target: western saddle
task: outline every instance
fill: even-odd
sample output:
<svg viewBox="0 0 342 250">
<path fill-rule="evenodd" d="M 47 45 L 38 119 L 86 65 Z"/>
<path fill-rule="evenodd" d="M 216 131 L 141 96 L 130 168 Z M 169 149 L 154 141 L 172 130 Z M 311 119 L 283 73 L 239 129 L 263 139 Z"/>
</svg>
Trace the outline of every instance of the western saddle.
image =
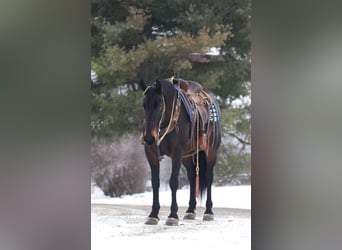
<svg viewBox="0 0 342 250">
<path fill-rule="evenodd" d="M 210 114 L 209 109 L 212 104 L 212 100 L 211 96 L 207 93 L 199 83 L 194 81 L 188 81 L 180 78 L 179 79 L 177 75 L 171 78 L 172 84 L 178 84 L 180 88 L 185 94 L 193 107 L 196 111 L 199 117 L 193 121 L 193 128 L 195 123 L 199 122 L 199 146 L 201 150 L 206 150 L 207 146 L 207 137 L 206 128 L 209 121 Z"/>
</svg>

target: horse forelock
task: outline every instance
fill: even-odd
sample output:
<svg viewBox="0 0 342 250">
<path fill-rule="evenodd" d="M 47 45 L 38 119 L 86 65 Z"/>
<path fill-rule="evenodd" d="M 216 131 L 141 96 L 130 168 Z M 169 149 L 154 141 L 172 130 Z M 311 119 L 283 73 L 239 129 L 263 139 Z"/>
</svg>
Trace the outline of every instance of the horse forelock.
<svg viewBox="0 0 342 250">
<path fill-rule="evenodd" d="M 157 107 L 155 106 L 156 102 L 159 106 L 162 102 L 162 96 L 156 92 L 156 87 L 154 86 L 149 86 L 144 92 L 145 97 L 144 98 L 144 102 L 146 110 L 144 111 L 147 111 L 149 113 L 153 112 Z"/>
</svg>

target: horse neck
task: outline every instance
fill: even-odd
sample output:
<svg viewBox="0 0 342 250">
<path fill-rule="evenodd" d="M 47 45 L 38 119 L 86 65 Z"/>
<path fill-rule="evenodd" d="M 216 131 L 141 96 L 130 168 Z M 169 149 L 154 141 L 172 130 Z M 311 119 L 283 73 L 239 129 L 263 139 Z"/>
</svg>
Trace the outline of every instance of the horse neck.
<svg viewBox="0 0 342 250">
<path fill-rule="evenodd" d="M 162 124 L 163 127 L 167 126 L 170 120 L 171 115 L 173 107 L 172 109 L 172 107 L 176 105 L 177 95 L 178 94 L 176 89 L 172 85 L 172 84 L 168 83 L 163 86 L 163 96 L 165 103 L 165 111 L 164 120 Z"/>
</svg>

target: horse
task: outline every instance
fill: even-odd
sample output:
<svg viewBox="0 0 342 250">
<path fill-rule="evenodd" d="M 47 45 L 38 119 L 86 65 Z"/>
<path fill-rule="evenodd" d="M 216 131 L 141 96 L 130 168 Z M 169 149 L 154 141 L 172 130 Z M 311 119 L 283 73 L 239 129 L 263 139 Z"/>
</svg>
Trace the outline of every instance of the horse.
<svg viewBox="0 0 342 250">
<path fill-rule="evenodd" d="M 169 182 L 172 199 L 169 215 L 165 224 L 171 226 L 177 226 L 179 221 L 176 194 L 178 187 L 178 179 L 181 163 L 186 167 L 190 188 L 190 194 L 189 205 L 183 219 L 195 220 L 196 198 L 200 192 L 201 198 L 206 190 L 206 209 L 203 216 L 203 220 L 214 220 L 214 215 L 212 208 L 213 204 L 212 202 L 211 187 L 213 180 L 213 168 L 216 162 L 217 152 L 221 142 L 221 130 L 219 120 L 219 110 L 218 106 L 214 100 L 212 100 L 215 114 L 210 114 L 212 119 L 208 120 L 206 125 L 207 137 L 206 149 L 199 148 L 199 131 L 200 117 L 198 112 L 193 109 L 189 114 L 189 108 L 181 97 L 185 93 L 180 87 L 179 80 L 171 78 L 165 79 L 157 80 L 148 87 L 144 81 L 140 80 L 140 87 L 144 94 L 143 102 L 144 118 L 142 136 L 142 141 L 147 159 L 150 166 L 153 197 L 152 209 L 144 224 L 153 225 L 158 224 L 159 220 L 158 214 L 160 209 L 159 196 L 160 179 L 159 178 L 161 157 L 165 155 L 172 159 L 172 170 Z M 192 114 L 193 121 L 188 117 Z"/>
</svg>

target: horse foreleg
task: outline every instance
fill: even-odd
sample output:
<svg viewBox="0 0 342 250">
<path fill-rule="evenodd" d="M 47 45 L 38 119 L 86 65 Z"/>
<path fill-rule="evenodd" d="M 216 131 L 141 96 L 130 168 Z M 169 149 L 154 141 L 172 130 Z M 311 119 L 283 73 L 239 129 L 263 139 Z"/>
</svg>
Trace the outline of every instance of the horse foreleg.
<svg viewBox="0 0 342 250">
<path fill-rule="evenodd" d="M 157 157 L 154 157 L 153 151 L 150 149 L 145 149 L 146 151 L 148 161 L 149 161 L 151 173 L 151 179 L 153 194 L 153 199 L 152 210 L 149 216 L 145 222 L 145 224 L 151 225 L 155 225 L 158 223 L 159 219 L 158 215 L 160 210 L 159 195 L 160 180 L 159 176 L 160 172 L 160 168 L 159 161 Z"/>
<path fill-rule="evenodd" d="M 178 210 L 177 200 L 176 197 L 178 186 L 178 181 L 179 173 L 181 165 L 181 151 L 179 151 L 179 153 L 175 155 L 172 159 L 172 170 L 170 180 L 169 182 L 171 190 L 172 195 L 171 210 L 171 211 L 166 222 L 166 225 L 178 225 L 178 223 L 179 219 L 177 214 Z"/>
</svg>

